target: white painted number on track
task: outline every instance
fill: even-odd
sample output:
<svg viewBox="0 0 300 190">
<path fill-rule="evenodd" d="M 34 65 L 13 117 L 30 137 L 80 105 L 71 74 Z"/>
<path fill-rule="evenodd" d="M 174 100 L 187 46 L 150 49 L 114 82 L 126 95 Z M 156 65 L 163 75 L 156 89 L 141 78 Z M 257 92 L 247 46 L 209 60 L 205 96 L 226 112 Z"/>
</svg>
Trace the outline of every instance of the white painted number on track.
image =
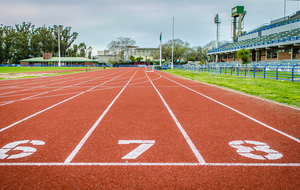
<svg viewBox="0 0 300 190">
<path fill-rule="evenodd" d="M 6 159 L 4 158 L 11 159 L 15 159 L 25 157 L 31 155 L 35 152 L 36 152 L 36 149 L 32 147 L 26 146 L 18 146 L 22 144 L 30 143 L 33 145 L 42 145 L 46 144 L 42 141 L 36 140 L 23 140 L 21 141 L 17 141 L 10 143 L 6 145 L 0 149 L 0 159 Z M 9 155 L 10 154 L 5 154 L 7 153 L 12 150 L 22 151 L 21 153 Z"/>
<path fill-rule="evenodd" d="M 265 143 L 256 141 L 244 140 L 245 141 L 239 140 L 235 140 L 237 141 L 232 141 L 228 144 L 232 147 L 237 149 L 237 153 L 245 157 L 251 158 L 253 159 L 266 160 L 266 159 L 270 160 L 274 160 L 282 158 L 283 156 L 282 154 L 275 150 L 270 149 L 270 147 Z M 261 156 L 263 155 L 257 155 L 250 152 L 257 151 L 265 152 L 268 155 Z M 252 148 L 245 145 L 248 144 L 256 145 L 256 146 Z"/>
<path fill-rule="evenodd" d="M 124 159 L 135 159 L 147 150 L 152 146 L 154 145 L 155 141 L 156 140 L 119 140 L 118 144 L 131 144 L 133 143 L 138 144 L 142 144 L 140 145 L 129 153 L 123 157 L 121 158 Z"/>
</svg>

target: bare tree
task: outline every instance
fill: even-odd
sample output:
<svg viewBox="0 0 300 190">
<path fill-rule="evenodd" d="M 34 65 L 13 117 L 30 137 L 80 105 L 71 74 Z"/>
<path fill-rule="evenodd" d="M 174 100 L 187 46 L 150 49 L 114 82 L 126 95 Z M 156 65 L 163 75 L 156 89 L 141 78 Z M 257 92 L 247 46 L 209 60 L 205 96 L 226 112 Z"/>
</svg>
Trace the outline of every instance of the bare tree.
<svg viewBox="0 0 300 190">
<path fill-rule="evenodd" d="M 124 60 L 126 55 L 128 54 L 128 51 L 130 47 L 134 46 L 136 42 L 132 39 L 128 37 L 120 37 L 115 41 L 111 41 L 107 46 L 107 47 L 111 53 L 112 52 L 115 56 L 119 56 L 120 58 L 120 60 Z"/>
</svg>

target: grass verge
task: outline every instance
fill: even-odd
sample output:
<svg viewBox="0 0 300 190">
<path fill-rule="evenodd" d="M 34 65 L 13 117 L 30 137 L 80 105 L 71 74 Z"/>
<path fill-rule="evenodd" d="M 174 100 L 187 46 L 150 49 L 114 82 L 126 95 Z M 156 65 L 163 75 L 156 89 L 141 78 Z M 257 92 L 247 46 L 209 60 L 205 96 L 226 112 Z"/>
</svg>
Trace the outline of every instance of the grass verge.
<svg viewBox="0 0 300 190">
<path fill-rule="evenodd" d="M 84 70 L 87 68 L 83 67 L 0 67 L 0 73 L 21 73 L 36 72 L 53 71 L 76 70 Z M 100 67 L 91 67 L 91 69 L 98 68 Z M 100 68 L 102 68 L 101 66 Z"/>
<path fill-rule="evenodd" d="M 249 94 L 257 96 L 278 102 L 294 106 L 300 108 L 300 83 L 298 82 L 282 81 L 278 81 L 269 79 L 251 78 L 235 78 L 235 76 L 229 75 L 225 75 L 221 74 L 218 76 L 212 76 L 211 77 L 212 73 L 208 73 L 202 72 L 198 73 L 194 73 L 190 71 L 185 71 L 176 69 L 172 70 L 168 70 L 164 72 L 174 74 L 180 76 L 197 81 L 199 81 L 220 86 L 225 87 L 243 92 Z"/>
<path fill-rule="evenodd" d="M 85 67 L 0 67 L 0 80 L 12 79 L 31 78 L 39 77 L 44 76 L 49 76 L 62 75 L 76 73 L 81 72 L 85 72 L 87 68 Z M 92 71 L 105 69 L 101 67 L 90 67 L 89 70 Z"/>
</svg>

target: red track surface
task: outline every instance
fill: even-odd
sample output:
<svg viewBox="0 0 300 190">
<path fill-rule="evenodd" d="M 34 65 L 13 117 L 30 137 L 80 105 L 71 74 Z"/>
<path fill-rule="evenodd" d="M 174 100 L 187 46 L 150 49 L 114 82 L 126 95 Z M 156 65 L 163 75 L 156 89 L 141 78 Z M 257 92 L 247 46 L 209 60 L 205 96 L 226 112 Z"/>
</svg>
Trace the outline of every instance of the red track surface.
<svg viewBox="0 0 300 190">
<path fill-rule="evenodd" d="M 156 188 L 179 189 L 256 189 L 299 189 L 300 185 L 300 110 L 284 106 L 198 82 L 195 82 L 161 72 L 146 72 L 141 68 L 120 68 L 53 77 L 4 81 L 0 81 L 0 116 L 1 120 L 0 131 L 0 189 L 152 189 Z M 17 155 L 24 152 L 29 154 L 23 157 Z M 22 140 L 22 144 L 8 144 Z"/>
</svg>

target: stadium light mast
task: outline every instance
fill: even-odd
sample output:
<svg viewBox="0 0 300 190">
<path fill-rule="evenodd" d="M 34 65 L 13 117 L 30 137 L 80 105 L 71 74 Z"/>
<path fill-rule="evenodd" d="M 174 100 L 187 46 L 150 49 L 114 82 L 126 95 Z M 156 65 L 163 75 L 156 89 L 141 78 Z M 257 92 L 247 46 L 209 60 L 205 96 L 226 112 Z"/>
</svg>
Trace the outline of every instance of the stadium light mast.
<svg viewBox="0 0 300 190">
<path fill-rule="evenodd" d="M 232 37 L 234 42 L 238 39 L 236 38 L 242 34 L 242 23 L 245 16 L 247 12 L 244 10 L 244 6 L 237 6 L 233 8 L 232 7 L 231 15 L 232 13 L 233 21 L 233 35 Z M 238 19 L 238 28 L 236 27 L 237 21 L 237 17 Z M 237 29 L 238 31 L 238 32 L 236 31 Z"/>
<path fill-rule="evenodd" d="M 58 51 L 59 61 L 58 66 L 61 67 L 60 52 L 60 33 L 62 32 L 63 26 L 62 25 L 58 25 L 60 26 L 56 27 L 56 31 L 58 34 Z"/>
<path fill-rule="evenodd" d="M 218 48 L 218 44 L 219 34 L 219 25 L 221 22 L 219 19 L 219 17 L 217 13 L 216 16 L 214 18 L 214 23 L 215 23 L 217 27 L 216 34 L 216 48 Z M 216 63 L 218 60 L 218 56 L 216 53 Z"/>
</svg>

